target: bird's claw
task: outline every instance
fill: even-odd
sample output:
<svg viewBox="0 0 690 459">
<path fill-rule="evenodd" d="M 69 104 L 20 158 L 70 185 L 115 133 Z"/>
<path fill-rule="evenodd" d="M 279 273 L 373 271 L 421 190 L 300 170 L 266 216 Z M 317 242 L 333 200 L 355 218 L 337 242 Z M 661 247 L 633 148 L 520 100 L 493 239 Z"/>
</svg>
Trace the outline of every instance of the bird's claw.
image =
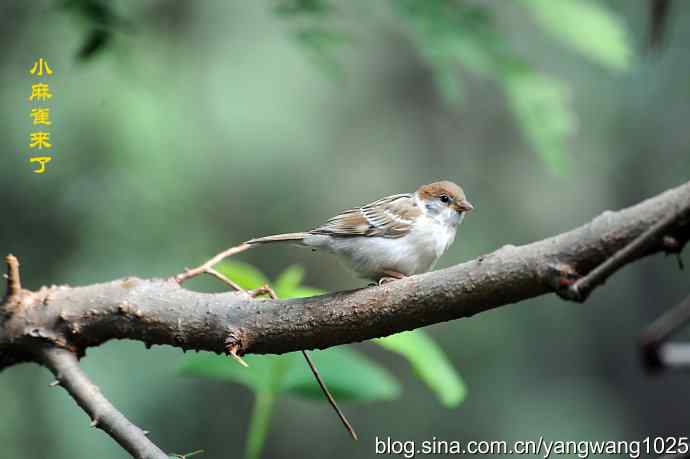
<svg viewBox="0 0 690 459">
<path fill-rule="evenodd" d="M 392 277 L 383 277 L 379 279 L 378 284 L 379 286 L 398 280 L 398 278 Z"/>
</svg>

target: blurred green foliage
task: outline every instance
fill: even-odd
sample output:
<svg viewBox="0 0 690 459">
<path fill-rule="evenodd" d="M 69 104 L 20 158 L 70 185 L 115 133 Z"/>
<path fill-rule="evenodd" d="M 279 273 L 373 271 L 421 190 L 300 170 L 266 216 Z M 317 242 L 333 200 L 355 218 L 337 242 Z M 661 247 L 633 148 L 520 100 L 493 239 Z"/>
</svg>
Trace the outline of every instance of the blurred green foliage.
<svg viewBox="0 0 690 459">
<path fill-rule="evenodd" d="M 180 367 L 180 372 L 185 375 L 242 384 L 253 391 L 255 398 L 246 444 L 245 459 L 258 459 L 263 447 L 274 405 L 279 396 L 287 395 L 324 401 L 323 394 L 314 377 L 301 360 L 301 354 L 295 352 L 279 356 L 247 356 L 248 369 L 225 357 L 209 355 L 187 357 Z M 313 353 L 313 358 L 332 395 L 340 402 L 369 402 L 394 399 L 400 395 L 401 389 L 396 379 L 381 366 L 361 354 L 343 346 Z M 464 384 L 440 348 L 421 329 L 374 340 L 378 344 L 401 355 L 409 360 L 416 375 L 437 393 L 442 402 L 448 407 L 456 407 L 465 396 Z M 278 275 L 273 286 L 278 297 L 287 299 L 318 295 L 324 292 L 314 288 L 301 285 L 304 274 L 304 269 L 294 264 Z M 245 290 L 255 289 L 269 284 L 268 278 L 251 264 L 230 260 L 219 264 L 217 269 Z"/>
<path fill-rule="evenodd" d="M 418 1 L 414 0 L 393 0 L 403 18 L 410 23 L 415 31 L 419 48 L 434 70 L 439 88 L 449 101 L 458 101 L 461 93 L 457 73 L 459 65 L 468 71 L 482 77 L 494 79 L 504 88 L 515 116 L 530 143 L 546 165 L 556 174 L 564 174 L 569 168 L 568 139 L 574 131 L 575 117 L 569 99 L 566 83 L 536 70 L 519 54 L 513 52 L 493 19 L 493 6 L 443 0 Z M 583 0 L 548 1 L 524 0 L 524 4 L 540 25 L 588 58 L 596 60 L 618 70 L 626 68 L 631 53 L 625 32 L 613 15 L 602 6 Z M 594 27 L 593 34 L 583 34 L 581 28 L 583 22 Z"/>
<path fill-rule="evenodd" d="M 569 170 L 568 140 L 575 130 L 575 119 L 566 83 L 533 68 L 523 56 L 512 50 L 494 20 L 494 5 L 446 0 L 390 0 L 392 7 L 411 28 L 419 51 L 433 71 L 438 88 L 449 103 L 457 103 L 463 98 L 457 69 L 462 68 L 481 77 L 493 79 L 502 86 L 509 100 L 515 117 L 525 136 L 544 163 L 555 173 L 562 175 Z M 529 11 L 537 25 L 569 47 L 586 57 L 616 71 L 628 70 L 632 54 L 627 33 L 620 20 L 602 4 L 589 0 L 522 0 L 518 3 Z M 344 44 L 352 41 L 328 23 L 340 12 L 332 0 L 287 0 L 277 2 L 272 10 L 276 16 L 295 23 L 294 40 L 312 61 L 327 74 L 335 78 L 342 77 L 346 70 L 338 62 L 337 53 Z M 78 11 L 92 23 L 91 30 L 80 53 L 81 58 L 88 58 L 105 47 L 117 17 L 109 3 L 102 0 L 70 0 L 65 3 L 66 8 Z M 582 24 L 587 24 L 588 33 L 582 33 Z"/>
<path fill-rule="evenodd" d="M 602 3 L 589 0 L 562 0 L 558 1 L 544 0 L 521 0 L 522 4 L 528 8 L 534 19 L 541 27 L 555 38 L 561 40 L 563 44 L 581 53 L 584 57 L 591 59 L 612 70 L 617 71 L 628 70 L 631 64 L 632 52 L 627 31 L 620 18 L 615 15 Z M 583 33 L 583 25 L 586 25 L 587 33 Z"/>
</svg>

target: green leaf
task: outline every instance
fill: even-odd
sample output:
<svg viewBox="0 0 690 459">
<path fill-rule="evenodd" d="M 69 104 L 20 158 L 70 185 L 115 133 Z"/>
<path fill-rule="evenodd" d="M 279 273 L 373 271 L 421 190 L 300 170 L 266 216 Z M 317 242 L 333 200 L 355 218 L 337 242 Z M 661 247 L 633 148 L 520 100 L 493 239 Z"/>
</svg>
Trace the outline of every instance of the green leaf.
<svg viewBox="0 0 690 459">
<path fill-rule="evenodd" d="M 565 84 L 558 80 L 532 71 L 513 71 L 508 73 L 503 81 L 512 110 L 528 140 L 542 159 L 552 171 L 558 175 L 564 175 L 570 167 L 570 160 L 568 156 L 566 147 L 568 139 L 575 131 L 576 123 L 576 118 L 569 104 L 569 94 Z"/>
<path fill-rule="evenodd" d="M 401 390 L 399 383 L 388 371 L 363 355 L 345 347 L 339 347 L 321 351 L 310 352 L 310 354 L 328 388 L 337 401 L 365 401 L 390 400 L 399 397 Z M 291 394 L 310 399 L 323 400 L 323 394 L 306 363 L 302 365 L 292 365 L 285 379 L 283 390 Z"/>
<path fill-rule="evenodd" d="M 441 348 L 425 333 L 421 330 L 415 330 L 372 340 L 377 344 L 404 357 L 408 360 L 417 376 L 433 390 L 446 407 L 454 407 L 460 404 L 466 396 L 466 387 L 461 378 Z"/>
<path fill-rule="evenodd" d="M 620 19 L 599 2 L 584 0 L 522 0 L 524 4 L 541 27 L 555 37 L 587 57 L 613 70 L 619 71 L 627 69 L 630 64 L 632 53 L 629 43 L 629 38 Z"/>
<path fill-rule="evenodd" d="M 324 290 L 310 287 L 300 287 L 293 289 L 289 292 L 290 294 L 285 296 L 285 298 L 302 298 L 315 296 L 324 294 L 325 292 Z"/>
<path fill-rule="evenodd" d="M 315 288 L 303 286 L 299 286 L 304 276 L 304 269 L 300 266 L 294 265 L 289 267 L 279 275 L 274 284 L 274 289 L 279 298 L 299 298 L 319 295 L 325 293 L 323 290 Z"/>
<path fill-rule="evenodd" d="M 292 265 L 282 272 L 277 278 L 274 283 L 274 289 L 280 298 L 288 298 L 290 295 L 280 292 L 288 292 L 298 287 L 304 278 L 304 268 L 298 265 Z"/>
<path fill-rule="evenodd" d="M 190 356 L 185 359 L 179 369 L 181 374 L 206 379 L 217 380 L 242 384 L 256 392 L 263 390 L 279 390 L 282 384 L 272 380 L 274 374 L 276 362 L 282 361 L 280 365 L 291 366 L 298 354 L 291 353 L 280 356 L 268 356 L 252 355 L 243 357 L 250 367 L 246 368 L 225 356 L 207 354 Z"/>
<path fill-rule="evenodd" d="M 250 264 L 238 261 L 228 260 L 218 265 L 217 269 L 223 274 L 243 288 L 247 290 L 255 289 L 269 283 L 268 280 L 264 274 Z"/>
</svg>

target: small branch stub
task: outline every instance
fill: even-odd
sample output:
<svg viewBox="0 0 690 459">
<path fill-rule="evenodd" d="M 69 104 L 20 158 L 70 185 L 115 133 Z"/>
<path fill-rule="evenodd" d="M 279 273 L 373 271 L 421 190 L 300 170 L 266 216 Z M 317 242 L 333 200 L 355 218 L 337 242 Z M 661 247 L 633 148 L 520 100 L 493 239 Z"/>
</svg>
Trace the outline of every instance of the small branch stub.
<svg viewBox="0 0 690 459">
<path fill-rule="evenodd" d="M 6 302 L 10 301 L 22 291 L 19 269 L 19 261 L 14 255 L 8 254 L 5 259 L 8 271 L 5 276 L 7 280 L 7 289 L 5 301 Z"/>
</svg>

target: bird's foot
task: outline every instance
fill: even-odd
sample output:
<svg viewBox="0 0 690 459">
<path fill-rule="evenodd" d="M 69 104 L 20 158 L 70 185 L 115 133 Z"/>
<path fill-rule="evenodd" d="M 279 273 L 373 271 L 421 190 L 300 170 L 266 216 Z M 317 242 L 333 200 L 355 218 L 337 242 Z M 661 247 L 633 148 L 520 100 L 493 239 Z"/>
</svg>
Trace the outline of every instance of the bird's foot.
<svg viewBox="0 0 690 459">
<path fill-rule="evenodd" d="M 391 270 L 385 270 L 384 272 L 384 276 L 383 276 L 379 279 L 378 284 L 380 286 L 393 281 L 405 278 L 407 276 L 399 272 Z"/>
<path fill-rule="evenodd" d="M 387 277 L 382 277 L 378 280 L 378 284 L 379 286 L 398 280 L 398 278 L 385 276 Z"/>
</svg>

